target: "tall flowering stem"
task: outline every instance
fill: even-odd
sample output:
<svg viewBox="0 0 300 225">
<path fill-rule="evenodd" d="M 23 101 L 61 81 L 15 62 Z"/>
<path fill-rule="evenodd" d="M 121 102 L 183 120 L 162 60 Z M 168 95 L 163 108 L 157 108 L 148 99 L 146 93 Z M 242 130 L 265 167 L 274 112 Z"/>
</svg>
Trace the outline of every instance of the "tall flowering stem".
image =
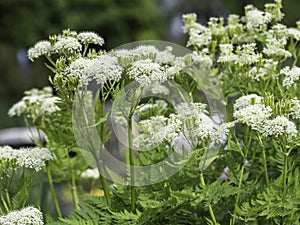
<svg viewBox="0 0 300 225">
<path fill-rule="evenodd" d="M 136 208 L 135 204 L 136 198 L 136 190 L 134 184 L 134 167 L 133 169 L 134 163 L 134 154 L 132 136 L 132 115 L 130 115 L 128 121 L 128 137 L 129 155 L 130 171 L 130 175 L 131 193 L 131 211 L 134 212 L 135 212 Z"/>
</svg>

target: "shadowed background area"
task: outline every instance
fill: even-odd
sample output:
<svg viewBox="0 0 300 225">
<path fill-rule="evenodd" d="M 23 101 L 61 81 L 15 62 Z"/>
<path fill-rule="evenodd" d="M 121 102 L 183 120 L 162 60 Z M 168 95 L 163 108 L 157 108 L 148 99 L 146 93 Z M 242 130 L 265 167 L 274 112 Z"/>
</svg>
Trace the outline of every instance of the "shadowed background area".
<svg viewBox="0 0 300 225">
<path fill-rule="evenodd" d="M 104 48 L 108 50 L 126 43 L 139 40 L 161 40 L 173 42 L 181 45 L 185 45 L 186 38 L 181 29 L 182 23 L 182 14 L 190 12 L 197 12 L 200 23 L 206 24 L 208 18 L 212 16 L 217 17 L 225 17 L 231 13 L 243 14 L 244 5 L 251 4 L 262 10 L 264 5 L 272 0 L 262 0 L 159 0 L 72 0 L 68 1 L 58 0 L 47 1 L 27 0 L 0 0 L 0 66 L 1 70 L 0 77 L 0 129 L 18 126 L 24 126 L 22 118 L 8 118 L 7 112 L 11 105 L 22 97 L 23 91 L 35 87 L 40 88 L 48 84 L 48 76 L 50 72 L 46 70 L 41 59 L 34 63 L 29 62 L 27 58 L 27 49 L 35 44 L 37 40 L 45 39 L 50 35 L 56 34 L 67 28 L 78 31 L 94 31 L 98 33 L 104 38 L 106 43 Z M 283 4 L 285 16 L 284 23 L 290 26 L 294 26 L 295 22 L 300 19 L 298 12 L 300 5 L 299 0 L 283 0 Z"/>
</svg>

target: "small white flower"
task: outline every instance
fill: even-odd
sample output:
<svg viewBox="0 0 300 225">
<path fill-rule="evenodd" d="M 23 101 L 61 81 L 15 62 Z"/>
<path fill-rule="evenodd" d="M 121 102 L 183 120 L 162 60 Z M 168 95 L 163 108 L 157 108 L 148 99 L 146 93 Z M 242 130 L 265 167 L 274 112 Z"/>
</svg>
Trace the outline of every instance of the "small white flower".
<svg viewBox="0 0 300 225">
<path fill-rule="evenodd" d="M 286 75 L 285 76 L 283 80 L 283 86 L 288 88 L 290 87 L 299 79 L 300 75 L 300 68 L 296 66 L 295 66 L 291 68 L 289 66 L 285 66 L 280 72 L 280 74 Z"/>
<path fill-rule="evenodd" d="M 99 172 L 98 168 L 93 168 L 95 169 L 88 169 L 83 172 L 82 171 L 81 177 L 87 179 L 91 178 L 95 180 L 98 179 L 99 179 Z"/>
<path fill-rule="evenodd" d="M 104 43 L 104 39 L 94 32 L 82 32 L 78 34 L 78 40 L 85 44 L 90 44 L 88 43 L 95 44 L 102 46 Z"/>
<path fill-rule="evenodd" d="M 203 111 L 204 110 L 206 109 L 206 104 L 200 103 L 181 103 L 175 106 L 177 113 L 182 119 L 185 119 L 191 117 L 196 117 L 198 118 Z"/>
<path fill-rule="evenodd" d="M 62 53 L 68 53 L 72 54 L 81 51 L 82 46 L 81 45 L 77 39 L 73 37 L 62 37 L 54 44 L 53 49 L 54 52 L 57 53 L 61 54 Z"/>
<path fill-rule="evenodd" d="M 52 51 L 52 47 L 50 42 L 48 41 L 38 41 L 33 47 L 29 48 L 28 53 L 28 57 L 32 62 L 37 58 L 44 55 L 48 56 L 50 55 Z"/>
<path fill-rule="evenodd" d="M 64 73 L 66 76 L 80 78 L 87 74 L 85 74 L 85 70 L 89 64 L 91 60 L 86 58 L 81 57 L 76 59 L 64 70 Z"/>
<path fill-rule="evenodd" d="M 263 50 L 263 53 L 268 56 L 271 57 L 280 57 L 284 58 L 291 57 L 292 55 L 289 51 L 285 50 L 286 40 L 284 39 L 278 39 L 274 37 L 267 37 L 266 41 L 266 45 Z"/>
<path fill-rule="evenodd" d="M 191 32 L 192 29 L 199 32 L 199 33 L 204 31 L 208 28 L 198 23 L 197 22 L 197 15 L 194 13 L 189 13 L 191 14 L 187 14 L 183 15 L 183 19 L 184 23 L 183 30 L 184 33 L 188 33 Z"/>
<path fill-rule="evenodd" d="M 10 160 L 15 159 L 18 157 L 18 152 L 16 150 L 9 146 L 3 146 L 1 147 L 0 145 L 0 160 L 2 159 L 6 159 Z"/>
<path fill-rule="evenodd" d="M 265 136 L 273 136 L 278 137 L 286 134 L 288 137 L 288 139 L 292 139 L 290 138 L 297 136 L 298 132 L 295 124 L 287 119 L 286 117 L 282 116 L 277 116 L 277 117 L 271 120 L 266 121 L 262 129 L 261 133 Z"/>
<path fill-rule="evenodd" d="M 236 52 L 236 53 L 238 60 L 237 62 L 240 66 L 249 65 L 256 63 L 260 60 L 261 56 L 260 54 L 256 54 L 255 51 L 256 45 L 255 43 L 252 43 L 248 44 L 243 44 L 242 46 L 238 46 Z"/>
<path fill-rule="evenodd" d="M 3 225 L 42 225 L 44 224 L 43 219 L 43 214 L 38 209 L 29 206 L 20 210 L 17 210 L 9 212 L 8 214 L 0 217 L 0 224 Z"/>
<path fill-rule="evenodd" d="M 200 48 L 204 46 L 206 46 L 211 42 L 212 38 L 212 34 L 210 30 L 208 29 L 203 32 L 199 33 L 199 31 L 194 29 L 191 29 L 189 33 L 189 38 L 187 43 L 187 47 L 192 46 L 196 46 Z"/>
</svg>

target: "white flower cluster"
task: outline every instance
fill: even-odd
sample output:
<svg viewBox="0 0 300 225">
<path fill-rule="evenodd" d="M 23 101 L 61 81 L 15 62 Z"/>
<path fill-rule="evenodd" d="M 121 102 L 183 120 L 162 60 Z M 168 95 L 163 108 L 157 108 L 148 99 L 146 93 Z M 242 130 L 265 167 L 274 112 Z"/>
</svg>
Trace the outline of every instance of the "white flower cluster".
<svg viewBox="0 0 300 225">
<path fill-rule="evenodd" d="M 78 40 L 83 43 L 86 44 L 96 44 L 102 46 L 104 43 L 104 39 L 97 34 L 98 33 L 92 32 L 82 32 L 78 34 Z"/>
<path fill-rule="evenodd" d="M 60 101 L 60 97 L 53 96 L 51 87 L 46 87 L 42 89 L 44 90 L 32 89 L 24 92 L 25 96 L 18 102 L 11 107 L 8 112 L 9 117 L 15 116 L 19 116 L 25 113 L 29 115 L 32 119 L 36 119 L 37 117 L 45 115 L 49 115 L 61 109 L 56 105 Z"/>
<path fill-rule="evenodd" d="M 145 60 L 141 60 L 134 62 L 133 62 L 132 66 L 129 70 L 128 72 L 129 78 L 134 80 L 138 82 L 141 86 L 146 86 L 156 82 L 162 83 L 168 79 L 168 75 L 160 65 L 160 64 L 156 63 L 149 59 L 143 59 Z"/>
<path fill-rule="evenodd" d="M 175 114 L 171 114 L 169 118 L 162 116 L 156 116 L 152 117 L 149 119 L 141 121 L 139 124 L 142 134 L 141 134 L 135 138 L 133 142 L 134 148 L 142 150 L 148 150 L 160 144 L 165 141 L 172 143 L 174 139 L 178 136 L 178 133 L 180 130 L 182 123 Z"/>
<path fill-rule="evenodd" d="M 250 30 L 257 29 L 261 29 L 262 27 L 270 22 L 272 18 L 272 16 L 270 13 L 261 11 L 257 9 L 251 5 L 249 5 L 245 7 L 245 11 L 246 27 Z"/>
<path fill-rule="evenodd" d="M 19 167 L 23 167 L 31 169 L 35 169 L 35 171 L 39 171 L 40 170 L 46 165 L 45 162 L 53 159 L 53 158 L 50 152 L 47 148 L 40 148 L 36 147 L 32 148 L 26 148 L 14 149 L 8 146 L 3 146 L 5 147 L 0 147 L 0 160 L 5 159 L 12 160 L 16 159 L 16 165 Z"/>
<path fill-rule="evenodd" d="M 188 142 L 193 145 L 197 146 L 203 140 L 208 140 L 213 143 L 222 143 L 224 138 L 224 131 L 222 135 L 222 131 L 226 130 L 221 128 L 215 123 L 213 121 L 210 117 L 205 114 L 206 105 L 201 103 L 181 103 L 175 107 L 177 111 L 179 117 L 183 122 L 183 127 L 182 131 L 183 135 Z"/>
<path fill-rule="evenodd" d="M 119 81 L 121 79 L 122 71 L 123 73 L 123 68 L 118 64 L 118 60 L 116 57 L 106 54 L 104 55 L 98 56 L 90 61 L 85 69 L 85 76 L 81 78 L 81 82 L 84 82 L 90 80 L 94 80 L 99 84 L 103 84 L 107 82 L 109 80 Z"/>
<path fill-rule="evenodd" d="M 300 75 L 300 68 L 296 66 L 295 66 L 291 68 L 289 66 L 285 66 L 280 72 L 280 74 L 286 75 L 285 76 L 283 80 L 283 84 L 282 85 L 287 88 L 289 88 L 299 79 Z"/>
<path fill-rule="evenodd" d="M 292 105 L 290 110 L 290 114 L 293 119 L 300 119 L 300 100 L 296 99 L 292 99 L 291 101 L 291 105 Z"/>
<path fill-rule="evenodd" d="M 42 225 L 44 224 L 43 219 L 43 214 L 37 209 L 33 207 L 29 206 L 20 210 L 12 211 L 10 212 L 6 215 L 0 217 L 0 224 L 3 225 Z"/>
<path fill-rule="evenodd" d="M 263 98 L 255 94 L 250 94 L 252 95 L 243 96 L 236 100 L 236 101 L 234 105 L 234 111 L 233 115 L 235 119 L 236 118 L 238 122 L 244 123 L 251 127 L 254 130 L 260 130 L 261 128 L 264 124 L 267 119 L 272 115 L 272 108 L 261 103 Z"/>
<path fill-rule="evenodd" d="M 82 47 L 78 40 L 77 39 L 73 37 L 68 37 L 69 36 L 65 37 L 61 37 L 53 46 L 53 52 L 57 53 L 62 54 L 68 53 L 73 54 L 81 51 Z"/>
<path fill-rule="evenodd" d="M 298 133 L 296 126 L 293 122 L 289 121 L 288 118 L 287 118 L 283 116 L 278 116 L 274 118 L 275 119 L 265 121 L 264 125 L 262 128 L 261 133 L 265 136 L 273 136 L 278 137 L 283 135 L 287 135 L 290 140 L 292 137 L 296 137 Z"/>
<path fill-rule="evenodd" d="M 261 58 L 261 54 L 259 54 L 255 53 L 256 45 L 255 43 L 252 43 L 248 44 L 244 44 L 240 46 L 237 46 L 235 52 L 232 44 L 221 44 L 219 45 L 220 49 L 220 55 L 218 61 L 218 62 L 225 63 L 229 63 L 236 64 L 241 66 L 254 64 L 258 62 Z"/>
<path fill-rule="evenodd" d="M 247 96 L 243 96 L 236 100 L 236 102 L 234 105 L 234 111 L 233 115 L 236 120 L 235 122 L 240 122 L 245 124 L 252 128 L 253 130 L 258 131 L 263 135 L 267 137 L 268 136 L 273 136 L 278 137 L 283 135 L 287 135 L 289 140 L 294 137 L 297 136 L 298 132 L 295 124 L 284 116 L 277 116 L 273 119 L 270 119 L 271 115 L 272 115 L 272 111 L 271 107 L 262 104 L 262 97 L 253 94 Z M 293 118 L 299 116 L 299 106 L 296 100 L 292 100 L 293 105 L 292 103 L 291 114 Z"/>
<path fill-rule="evenodd" d="M 277 37 L 273 35 L 271 31 L 269 31 L 269 33 L 267 36 L 266 41 L 266 45 L 263 50 L 263 53 L 268 56 L 277 58 L 278 57 L 283 58 L 287 58 L 292 56 L 292 55 L 289 51 L 285 49 L 287 42 L 286 37 Z M 276 32 L 279 33 L 281 32 Z"/>
<path fill-rule="evenodd" d="M 28 53 L 28 57 L 32 62 L 37 58 L 44 55 L 46 56 L 50 56 L 52 52 L 52 47 L 50 42 L 48 41 L 38 41 L 33 47 L 29 48 Z"/>
<path fill-rule="evenodd" d="M 276 61 L 272 59 L 264 59 L 263 61 L 262 59 L 263 65 L 261 66 L 255 66 L 251 68 L 248 74 L 249 77 L 256 81 L 258 81 L 262 79 L 266 78 L 269 76 L 273 76 L 271 77 L 276 78 L 278 74 L 276 72 L 278 64 L 278 61 Z"/>
</svg>

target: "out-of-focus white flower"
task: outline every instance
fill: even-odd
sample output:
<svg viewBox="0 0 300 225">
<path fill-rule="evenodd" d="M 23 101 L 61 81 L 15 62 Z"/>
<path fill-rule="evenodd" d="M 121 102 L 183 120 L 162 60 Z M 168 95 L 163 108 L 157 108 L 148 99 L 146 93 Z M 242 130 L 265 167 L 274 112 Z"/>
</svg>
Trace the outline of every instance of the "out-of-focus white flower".
<svg viewBox="0 0 300 225">
<path fill-rule="evenodd" d="M 0 146 L 0 160 L 5 159 L 12 160 L 17 158 L 18 156 L 18 152 L 16 150 L 9 146 Z"/>
<path fill-rule="evenodd" d="M 292 104 L 290 111 L 291 117 L 294 119 L 300 119 L 300 100 L 296 99 L 292 99 L 294 100 L 291 100 L 291 104 Z"/>
<path fill-rule="evenodd" d="M 80 52 L 82 48 L 81 44 L 79 42 L 76 38 L 67 36 L 68 37 L 61 37 L 53 46 L 53 51 L 56 53 L 62 54 L 67 53 L 73 54 L 77 52 Z"/>
<path fill-rule="evenodd" d="M 141 134 L 134 139 L 133 144 L 136 149 L 144 150 L 148 150 L 160 144 L 164 141 L 168 141 L 168 142 L 172 143 L 174 139 L 178 136 L 178 133 L 181 127 L 182 123 L 175 114 L 171 114 L 169 118 L 162 116 L 156 116 L 152 117 L 149 119 L 141 121 L 139 124 L 142 134 Z"/>
<path fill-rule="evenodd" d="M 60 109 L 57 104 L 60 100 L 60 98 L 55 96 L 53 96 L 51 87 L 45 87 L 41 90 L 35 89 L 28 90 L 24 92 L 25 96 L 18 102 L 11 107 L 8 112 L 9 117 L 15 116 L 19 116 L 23 114 L 26 114 L 34 120 L 38 117 L 48 114 L 48 115 L 60 110 Z"/>
<path fill-rule="evenodd" d="M 280 74 L 286 75 L 285 76 L 283 80 L 283 86 L 288 88 L 292 86 L 295 82 L 296 81 L 299 79 L 300 75 L 300 68 L 296 66 L 295 66 L 291 68 L 289 66 L 285 66 L 280 72 Z"/>
<path fill-rule="evenodd" d="M 197 30 L 191 29 L 189 33 L 189 38 L 187 43 L 187 47 L 192 46 L 196 46 L 200 48 L 201 48 L 208 45 L 212 39 L 212 34 L 210 30 L 208 29 L 203 32 L 199 33 L 199 31 Z"/>
<path fill-rule="evenodd" d="M 220 49 L 220 55 L 218 61 L 218 62 L 225 63 L 234 63 L 238 61 L 237 57 L 233 52 L 233 45 L 231 44 L 221 44 L 219 45 Z"/>
<path fill-rule="evenodd" d="M 300 30 L 299 30 L 295 28 L 288 28 L 288 35 L 292 38 L 298 41 L 300 40 Z"/>
<path fill-rule="evenodd" d="M 191 14 L 187 14 L 183 15 L 183 19 L 184 23 L 183 30 L 184 33 L 188 33 L 192 30 L 199 32 L 199 33 L 204 31 L 208 28 L 198 23 L 197 22 L 197 15 L 194 13 L 189 13 Z"/>
<path fill-rule="evenodd" d="M 208 24 L 208 28 L 210 29 L 212 35 L 217 36 L 221 36 L 225 34 L 226 32 L 226 30 L 224 26 L 223 27 L 224 23 L 224 19 L 223 18 L 219 18 L 211 17 L 209 20 Z"/>
<path fill-rule="evenodd" d="M 44 55 L 48 56 L 51 55 L 52 49 L 51 43 L 48 41 L 38 41 L 33 47 L 29 48 L 28 53 L 28 57 L 32 62 L 37 58 Z"/>
<path fill-rule="evenodd" d="M 283 135 L 287 135 L 289 140 L 294 137 L 297 136 L 298 132 L 295 124 L 287 119 L 286 117 L 282 116 L 277 116 L 277 117 L 271 120 L 266 121 L 263 127 L 262 128 L 261 133 L 265 136 L 273 136 L 278 137 Z"/>
<path fill-rule="evenodd" d="M 268 56 L 271 57 L 280 57 L 284 58 L 291 57 L 292 55 L 289 51 L 285 50 L 286 40 L 284 39 L 278 39 L 274 37 L 267 37 L 266 41 L 266 45 L 263 50 L 263 53 Z"/>
<path fill-rule="evenodd" d="M 82 171 L 81 177 L 87 179 L 91 178 L 95 180 L 98 179 L 99 179 L 100 175 L 99 177 L 99 172 L 98 168 L 93 168 L 95 169 L 88 169 L 83 172 Z"/>
<path fill-rule="evenodd" d="M 238 59 L 236 63 L 240 65 L 240 66 L 249 65 L 256 63 L 260 60 L 261 56 L 260 54 L 255 53 L 256 45 L 255 43 L 252 43 L 248 44 L 243 44 L 242 46 L 238 46 L 236 50 L 237 59 Z"/>
<path fill-rule="evenodd" d="M 272 17 L 272 16 L 270 13 L 261 11 L 257 9 L 252 6 L 247 6 L 246 5 L 245 10 L 246 25 L 249 30 L 258 29 L 260 29 L 265 25 L 271 21 Z M 251 8 L 251 10 L 248 9 Z"/>
<path fill-rule="evenodd" d="M 104 43 L 104 39 L 97 34 L 98 33 L 92 32 L 83 32 L 79 33 L 77 37 L 79 41 L 85 44 L 96 44 L 102 46 Z"/>
<path fill-rule="evenodd" d="M 202 112 L 206 109 L 206 104 L 200 103 L 181 103 L 175 106 L 178 116 L 184 119 L 186 118 L 193 117 L 199 117 Z"/>
<path fill-rule="evenodd" d="M 3 225 L 42 225 L 44 224 L 43 219 L 43 214 L 37 209 L 33 207 L 29 206 L 20 210 L 12 211 L 10 212 L 6 215 L 0 217 L 0 224 Z"/>
</svg>

